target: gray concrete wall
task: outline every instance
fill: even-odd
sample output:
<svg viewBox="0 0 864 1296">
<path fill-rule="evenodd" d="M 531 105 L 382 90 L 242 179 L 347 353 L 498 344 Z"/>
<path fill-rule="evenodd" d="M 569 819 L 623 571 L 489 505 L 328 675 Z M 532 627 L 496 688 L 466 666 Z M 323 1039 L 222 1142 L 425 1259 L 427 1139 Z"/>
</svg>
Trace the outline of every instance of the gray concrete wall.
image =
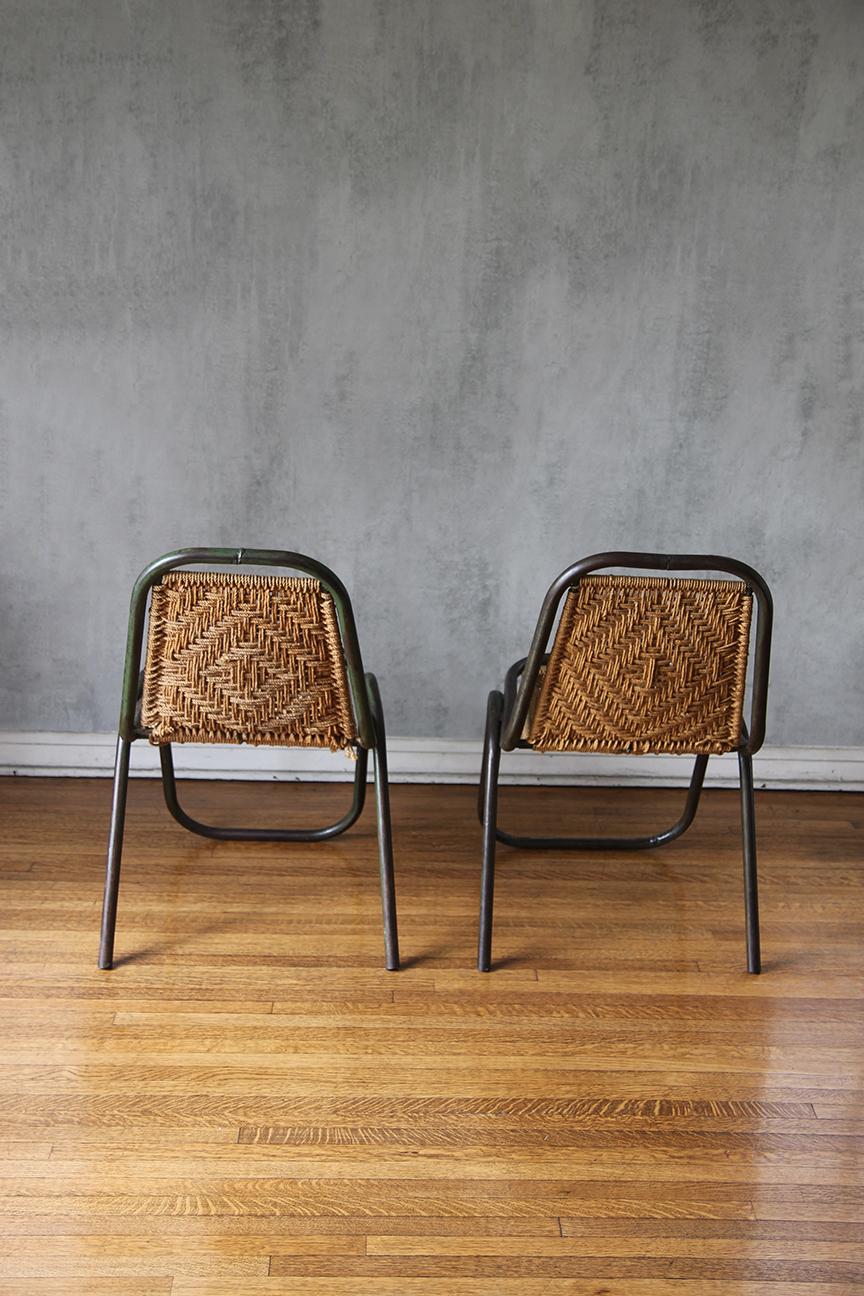
<svg viewBox="0 0 864 1296">
<path fill-rule="evenodd" d="M 129 586 L 139 568 L 167 548 L 196 543 L 289 547 L 316 554 L 340 571 L 355 596 L 366 657 L 382 678 L 392 734 L 477 737 L 487 689 L 525 648 L 543 589 L 565 563 L 605 546 L 725 551 L 759 566 L 775 588 L 778 617 L 769 742 L 850 746 L 862 743 L 862 375 L 864 360 L 864 5 L 854 0 L 106 0 L 0 0 L 1 407 L 4 508 L 0 566 L 0 728 L 104 731 L 115 725 Z"/>
</svg>

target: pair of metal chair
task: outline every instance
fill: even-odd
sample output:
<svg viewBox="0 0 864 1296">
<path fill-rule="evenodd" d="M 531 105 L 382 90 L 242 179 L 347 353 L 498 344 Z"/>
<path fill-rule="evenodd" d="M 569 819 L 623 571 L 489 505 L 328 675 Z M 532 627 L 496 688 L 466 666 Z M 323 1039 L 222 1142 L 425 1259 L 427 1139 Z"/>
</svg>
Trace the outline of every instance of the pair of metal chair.
<svg viewBox="0 0 864 1296">
<path fill-rule="evenodd" d="M 529 652 L 506 675 L 504 690 L 489 694 L 478 809 L 484 831 L 478 969 L 490 971 L 496 842 L 523 849 L 633 850 L 661 846 L 680 836 L 694 820 L 710 755 L 736 751 L 740 772 L 748 971 L 759 973 L 760 960 L 752 758 L 763 742 L 773 606 L 767 584 L 750 566 L 725 557 L 617 552 L 590 556 L 563 572 L 546 593 Z M 355 824 L 364 807 L 369 751 L 373 753 L 386 968 L 397 971 L 399 959 L 384 717 L 376 677 L 364 671 L 350 599 L 338 576 L 317 561 L 291 551 L 186 549 L 161 557 L 142 572 L 133 589 L 115 767 L 99 960 L 102 969 L 112 967 L 131 744 L 142 737 L 159 746 L 164 797 L 170 813 L 188 830 L 216 840 L 313 842 L 337 836 Z M 514 836 L 496 825 L 500 753 L 519 747 L 537 750 L 693 754 L 695 763 L 683 814 L 671 828 L 645 837 L 553 838 Z M 215 827 L 195 820 L 179 804 L 172 754 L 173 742 L 236 743 L 324 747 L 354 751 L 356 762 L 352 806 L 337 822 L 316 830 Z M 279 567 L 301 573 L 300 578 L 179 569 L 197 565 Z M 596 574 L 619 567 L 667 572 L 724 572 L 734 580 Z M 749 728 L 743 720 L 753 595 L 758 603 Z M 141 668 L 148 600 L 150 605 L 145 668 Z"/>
</svg>

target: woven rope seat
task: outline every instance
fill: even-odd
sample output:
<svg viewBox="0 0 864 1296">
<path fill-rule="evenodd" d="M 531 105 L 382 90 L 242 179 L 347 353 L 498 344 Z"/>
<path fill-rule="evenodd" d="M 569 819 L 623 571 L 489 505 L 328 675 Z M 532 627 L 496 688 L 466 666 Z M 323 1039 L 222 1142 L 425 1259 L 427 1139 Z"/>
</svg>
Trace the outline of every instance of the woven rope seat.
<svg viewBox="0 0 864 1296">
<path fill-rule="evenodd" d="M 186 742 L 348 748 L 357 737 L 337 616 L 332 597 L 316 579 L 197 571 L 169 571 L 152 590 L 141 719 L 156 745 Z"/>
<path fill-rule="evenodd" d="M 548 664 L 541 678 L 524 737 L 537 750 L 594 751 L 604 753 L 683 753 L 712 755 L 740 747 L 752 598 L 748 585 L 742 580 L 690 579 L 603 574 L 585 576 L 568 592 Z"/>
</svg>

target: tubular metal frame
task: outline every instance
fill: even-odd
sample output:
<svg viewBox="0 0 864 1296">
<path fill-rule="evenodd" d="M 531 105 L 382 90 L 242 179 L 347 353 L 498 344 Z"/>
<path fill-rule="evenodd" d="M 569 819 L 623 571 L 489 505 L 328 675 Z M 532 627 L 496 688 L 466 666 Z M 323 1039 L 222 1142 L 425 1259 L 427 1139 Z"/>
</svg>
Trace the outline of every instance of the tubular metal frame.
<svg viewBox="0 0 864 1296">
<path fill-rule="evenodd" d="M 743 580 L 755 595 L 758 607 L 749 726 L 742 723 L 742 739 L 737 749 L 741 803 L 747 969 L 757 975 L 761 969 L 752 757 L 764 740 L 769 665 L 774 603 L 765 580 L 752 568 L 736 560 L 714 555 L 672 555 L 632 552 L 609 552 L 589 556 L 565 570 L 550 586 L 542 605 L 528 655 L 512 665 L 506 674 L 504 691 L 494 690 L 489 694 L 477 813 L 483 826 L 483 854 L 477 967 L 480 972 L 490 972 L 496 842 L 521 849 L 626 850 L 650 849 L 673 842 L 691 826 L 697 812 L 709 756 L 697 754 L 684 808 L 678 820 L 668 829 L 641 837 L 546 837 L 516 836 L 497 826 L 497 795 L 501 752 L 532 746 L 522 738 L 530 705 L 543 666 L 550 660 L 547 650 L 561 600 L 584 576 L 601 569 L 622 567 L 658 571 L 727 572 Z"/>
<path fill-rule="evenodd" d="M 98 966 L 106 970 L 112 968 L 131 744 L 149 734 L 140 722 L 140 700 L 143 681 L 141 662 L 149 590 L 169 571 L 192 564 L 269 566 L 287 568 L 317 579 L 332 597 L 336 611 L 356 728 L 356 767 L 351 806 L 337 822 L 319 829 L 270 829 L 223 827 L 205 824 L 193 818 L 179 804 L 171 744 L 159 745 L 163 793 L 168 811 L 185 829 L 207 838 L 224 841 L 257 841 L 308 842 L 328 840 L 345 832 L 357 821 L 365 805 L 369 750 L 373 752 L 380 879 L 386 969 L 399 970 L 399 958 L 385 727 L 379 687 L 374 674 L 364 672 L 351 602 L 344 585 L 330 569 L 310 557 L 287 551 L 244 549 L 197 548 L 174 551 L 151 563 L 138 577 L 131 596 L 123 686 L 117 743 Z"/>
</svg>

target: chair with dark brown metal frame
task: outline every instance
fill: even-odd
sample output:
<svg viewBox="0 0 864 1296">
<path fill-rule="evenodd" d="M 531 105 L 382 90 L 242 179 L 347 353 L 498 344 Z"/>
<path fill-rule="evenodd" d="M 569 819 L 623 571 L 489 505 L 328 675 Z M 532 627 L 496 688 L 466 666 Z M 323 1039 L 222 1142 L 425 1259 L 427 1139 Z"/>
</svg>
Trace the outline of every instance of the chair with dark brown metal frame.
<svg viewBox="0 0 864 1296">
<path fill-rule="evenodd" d="M 528 655 L 508 670 L 503 691 L 489 693 L 478 811 L 483 828 L 483 857 L 477 969 L 490 971 L 496 842 L 523 849 L 636 850 L 665 845 L 683 834 L 695 818 L 710 754 L 737 753 L 741 796 L 747 967 L 752 974 L 761 971 L 752 757 L 763 744 L 773 612 L 772 598 L 765 580 L 752 568 L 727 556 L 610 552 L 590 556 L 563 571 L 546 593 Z M 514 835 L 497 827 L 497 801 L 500 754 L 517 748 L 551 751 L 619 753 L 680 753 L 694 755 L 695 762 L 683 814 L 670 828 L 644 837 L 531 837 Z M 735 580 L 686 579 L 593 573 L 613 568 L 674 572 L 729 573 Z M 753 595 L 759 608 L 752 667 L 749 727 L 743 720 Z M 546 652 L 563 598 L 564 604 L 551 652 Z"/>
<path fill-rule="evenodd" d="M 369 750 L 373 752 L 386 968 L 397 971 L 399 962 L 385 727 L 376 676 L 364 672 L 350 597 L 339 578 L 321 563 L 298 553 L 272 550 L 199 548 L 180 550 L 158 559 L 141 573 L 132 592 L 116 758 L 98 967 L 112 968 L 131 744 L 144 737 L 159 746 L 164 797 L 170 813 L 187 830 L 218 841 L 322 842 L 343 833 L 357 821 L 364 807 Z M 337 822 L 319 829 L 221 828 L 196 821 L 179 805 L 171 742 L 207 742 L 323 747 L 356 753 L 352 806 Z M 289 569 L 300 577 L 177 569 L 202 564 L 215 568 L 238 565 Z M 150 603 L 146 669 L 140 670 L 149 595 Z"/>
</svg>

